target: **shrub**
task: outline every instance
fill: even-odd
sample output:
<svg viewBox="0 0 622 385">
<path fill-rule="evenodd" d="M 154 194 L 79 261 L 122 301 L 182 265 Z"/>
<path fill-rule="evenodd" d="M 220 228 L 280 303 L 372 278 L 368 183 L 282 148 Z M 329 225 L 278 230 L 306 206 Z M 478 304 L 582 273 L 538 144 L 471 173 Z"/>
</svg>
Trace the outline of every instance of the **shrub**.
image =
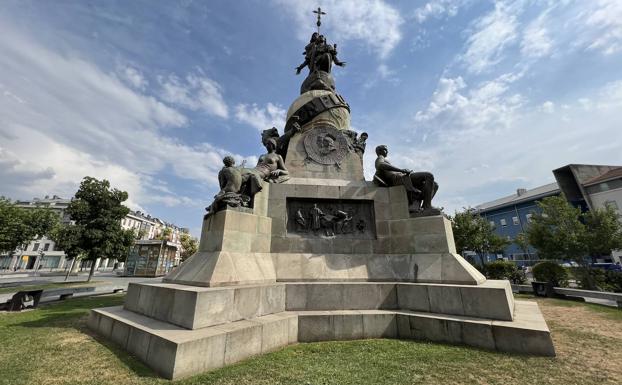
<svg viewBox="0 0 622 385">
<path fill-rule="evenodd" d="M 597 268 L 590 268 L 581 267 L 574 269 L 573 274 L 580 288 L 588 290 L 598 290 L 616 292 L 622 292 L 622 273 L 614 271 L 607 271 Z"/>
<path fill-rule="evenodd" d="M 568 274 L 565 268 L 559 265 L 558 263 L 550 261 L 544 261 L 536 264 L 533 268 L 533 276 L 536 281 L 547 282 L 552 284 L 557 287 L 566 287 L 568 283 Z"/>
<path fill-rule="evenodd" d="M 526 282 L 526 278 L 524 272 L 517 267 L 513 262 L 501 260 L 499 260 L 486 264 L 482 272 L 488 279 L 507 279 L 511 282 L 515 284 L 521 284 Z"/>
</svg>

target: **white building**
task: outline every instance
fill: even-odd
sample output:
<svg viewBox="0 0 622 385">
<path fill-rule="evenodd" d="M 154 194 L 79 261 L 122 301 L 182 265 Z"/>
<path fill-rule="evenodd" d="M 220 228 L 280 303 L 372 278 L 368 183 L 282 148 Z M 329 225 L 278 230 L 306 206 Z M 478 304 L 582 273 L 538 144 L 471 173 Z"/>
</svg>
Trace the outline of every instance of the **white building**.
<svg viewBox="0 0 622 385">
<path fill-rule="evenodd" d="M 54 242 L 46 237 L 38 237 L 17 250 L 11 255 L 0 255 L 0 270 L 28 270 L 47 269 L 51 270 L 68 269 L 72 264 L 72 260 L 66 260 L 64 251 L 56 249 Z M 180 235 L 182 231 L 179 227 L 138 211 L 131 211 L 121 222 L 122 229 L 133 229 L 139 235 L 141 240 L 150 240 L 160 238 L 166 231 L 171 233 L 166 239 L 177 246 L 176 259 L 176 264 L 179 263 L 181 251 Z M 35 198 L 30 201 L 18 201 L 14 203 L 20 208 L 47 208 L 57 211 L 62 223 L 70 223 L 71 219 L 66 210 L 71 200 L 61 198 L 55 195 L 53 197 Z M 97 269 L 112 269 L 117 261 L 113 259 L 107 258 L 95 261 Z M 91 261 L 82 261 L 80 268 L 90 268 Z"/>
</svg>

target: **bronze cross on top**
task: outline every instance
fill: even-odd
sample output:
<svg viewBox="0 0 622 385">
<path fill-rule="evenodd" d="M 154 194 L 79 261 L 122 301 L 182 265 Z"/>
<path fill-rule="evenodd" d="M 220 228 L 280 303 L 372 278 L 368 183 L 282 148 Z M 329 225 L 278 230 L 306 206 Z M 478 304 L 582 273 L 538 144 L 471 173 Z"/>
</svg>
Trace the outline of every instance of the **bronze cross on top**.
<svg viewBox="0 0 622 385">
<path fill-rule="evenodd" d="M 321 20 L 321 15 L 325 15 L 326 13 L 322 11 L 320 7 L 317 8 L 319 9 L 312 11 L 317 14 L 317 22 L 316 24 L 318 28 L 318 36 L 320 32 Z"/>
</svg>

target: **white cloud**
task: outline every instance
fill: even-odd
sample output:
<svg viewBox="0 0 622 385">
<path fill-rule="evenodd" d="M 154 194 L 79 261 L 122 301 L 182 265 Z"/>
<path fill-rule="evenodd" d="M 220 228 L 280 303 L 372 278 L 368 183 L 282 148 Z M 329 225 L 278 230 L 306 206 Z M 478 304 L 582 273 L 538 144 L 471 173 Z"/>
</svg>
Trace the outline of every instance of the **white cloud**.
<svg viewBox="0 0 622 385">
<path fill-rule="evenodd" d="M 282 134 L 285 125 L 286 111 L 281 106 L 270 103 L 267 103 L 265 107 L 260 107 L 254 103 L 252 104 L 238 104 L 235 108 L 235 116 L 238 121 L 248 124 L 260 131 L 274 127 L 278 128 Z"/>
<path fill-rule="evenodd" d="M 523 32 L 523 37 L 521 43 L 521 52 L 524 56 L 536 58 L 542 57 L 549 54 L 552 51 L 553 43 L 549 35 L 547 27 L 550 23 L 546 12 L 544 12 L 535 20 L 528 25 Z"/>
<path fill-rule="evenodd" d="M 418 111 L 415 116 L 415 127 L 418 132 L 445 136 L 444 140 L 449 141 L 463 140 L 463 136 L 481 136 L 507 127 L 514 118 L 514 112 L 523 104 L 523 98 L 518 94 L 508 93 L 509 84 L 516 80 L 518 76 L 511 74 L 505 74 L 493 80 L 480 83 L 477 87 L 469 89 L 462 77 L 450 78 L 441 78 L 428 106 L 425 110 Z"/>
<path fill-rule="evenodd" d="M 144 77 L 142 73 L 137 69 L 130 66 L 126 66 L 120 69 L 120 74 L 122 78 L 135 88 L 140 90 L 144 90 L 148 84 L 148 81 Z"/>
<path fill-rule="evenodd" d="M 206 143 L 186 144 L 165 134 L 172 127 L 180 127 L 187 124 L 187 118 L 177 110 L 124 84 L 118 74 L 109 74 L 79 56 L 76 52 L 50 49 L 42 46 L 3 20 L 0 24 L 0 69 L 0 139 L 0 179 L 2 183 L 0 195 L 22 198 L 51 194 L 70 196 L 75 192 L 80 181 L 86 175 L 108 179 L 116 187 L 128 191 L 130 198 L 129 204 L 135 209 L 150 203 L 175 204 L 203 204 L 212 197 L 200 198 L 201 203 L 176 191 L 167 191 L 152 187 L 156 182 L 153 178 L 165 170 L 173 176 L 194 181 L 196 186 L 214 191 L 217 187 L 216 174 L 222 166 L 222 157 L 229 152 Z M 188 75 L 183 83 L 197 95 L 210 90 L 210 82 L 197 75 Z"/>
<path fill-rule="evenodd" d="M 605 54 L 612 54 L 622 50 L 622 2 L 618 0 L 600 0 L 589 2 L 591 6 L 589 10 L 582 14 L 578 19 L 584 23 L 587 28 L 584 32 L 584 41 L 590 49 L 601 51 Z"/>
<path fill-rule="evenodd" d="M 508 45 L 512 44 L 516 41 L 518 34 L 517 30 L 519 25 L 517 18 L 520 8 L 515 4 L 509 5 L 503 2 L 497 2 L 494 9 L 490 12 L 474 22 L 471 33 L 466 42 L 467 46 L 465 52 L 461 55 L 461 59 L 466 65 L 469 72 L 476 73 L 484 72 L 501 61 L 503 57 L 504 50 Z"/>
<path fill-rule="evenodd" d="M 167 77 L 161 77 L 158 79 L 162 87 L 162 93 L 161 97 L 166 101 L 175 105 L 195 111 L 201 110 L 209 114 L 217 116 L 224 119 L 228 118 L 228 108 L 222 96 L 222 87 L 215 81 L 199 73 L 190 73 L 184 79 L 180 79 L 177 75 L 172 74 Z"/>
<path fill-rule="evenodd" d="M 348 41 L 361 41 L 382 58 L 386 58 L 401 40 L 402 35 L 400 30 L 403 20 L 398 10 L 381 0 L 362 1 L 350 0 L 324 0 L 321 5 L 327 13 L 322 20 L 323 33 L 327 33 L 330 41 L 342 44 Z M 315 28 L 315 16 L 309 9 L 309 2 L 304 0 L 272 0 L 289 13 L 294 15 L 294 22 L 298 28 L 298 38 L 308 41 L 309 37 Z"/>
<path fill-rule="evenodd" d="M 430 18 L 452 17 L 456 15 L 459 9 L 471 1 L 469 0 L 432 0 L 415 10 L 414 14 L 415 20 L 419 23 L 423 23 Z"/>
<path fill-rule="evenodd" d="M 462 77 L 442 78 L 430 100 L 428 107 L 417 114 L 410 130 L 394 134 L 399 139 L 389 143 L 393 156 L 392 161 L 396 166 L 433 171 L 441 187 L 435 204 L 446 207 L 446 213 L 468 205 L 472 206 L 513 192 L 518 187 L 530 188 L 554 181 L 551 170 L 569 163 L 622 164 L 622 138 L 619 134 L 619 123 L 622 119 L 622 80 L 612 82 L 586 93 L 584 97 L 573 102 L 548 100 L 535 106 L 513 89 L 520 75 L 507 75 L 471 86 Z M 423 133 L 429 134 L 426 142 L 422 140 Z M 585 127 L 590 127 L 590 134 L 586 135 Z M 562 106 L 557 114 L 556 105 Z"/>
<path fill-rule="evenodd" d="M 549 113 L 549 114 L 554 112 L 555 110 L 555 105 L 553 102 L 549 101 L 545 101 L 541 106 L 540 108 L 542 112 Z"/>
</svg>

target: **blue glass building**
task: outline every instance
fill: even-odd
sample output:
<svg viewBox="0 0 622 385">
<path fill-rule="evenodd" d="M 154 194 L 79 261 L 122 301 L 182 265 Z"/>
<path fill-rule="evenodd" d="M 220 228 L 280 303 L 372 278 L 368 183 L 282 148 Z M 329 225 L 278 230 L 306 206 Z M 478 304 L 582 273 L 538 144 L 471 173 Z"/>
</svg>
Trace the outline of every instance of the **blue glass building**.
<svg viewBox="0 0 622 385">
<path fill-rule="evenodd" d="M 533 214 L 539 212 L 536 202 L 545 197 L 552 196 L 561 194 L 557 183 L 551 183 L 530 190 L 522 189 L 518 189 L 516 193 L 490 202 L 484 203 L 475 207 L 476 213 L 484 217 L 494 229 L 495 233 L 504 238 L 512 242 L 516 236 L 525 230 Z M 506 247 L 502 254 L 494 255 L 481 256 L 489 261 L 502 258 L 514 261 L 519 265 L 532 265 L 537 258 L 535 249 L 529 247 L 526 251 L 515 243 L 512 243 Z"/>
</svg>

